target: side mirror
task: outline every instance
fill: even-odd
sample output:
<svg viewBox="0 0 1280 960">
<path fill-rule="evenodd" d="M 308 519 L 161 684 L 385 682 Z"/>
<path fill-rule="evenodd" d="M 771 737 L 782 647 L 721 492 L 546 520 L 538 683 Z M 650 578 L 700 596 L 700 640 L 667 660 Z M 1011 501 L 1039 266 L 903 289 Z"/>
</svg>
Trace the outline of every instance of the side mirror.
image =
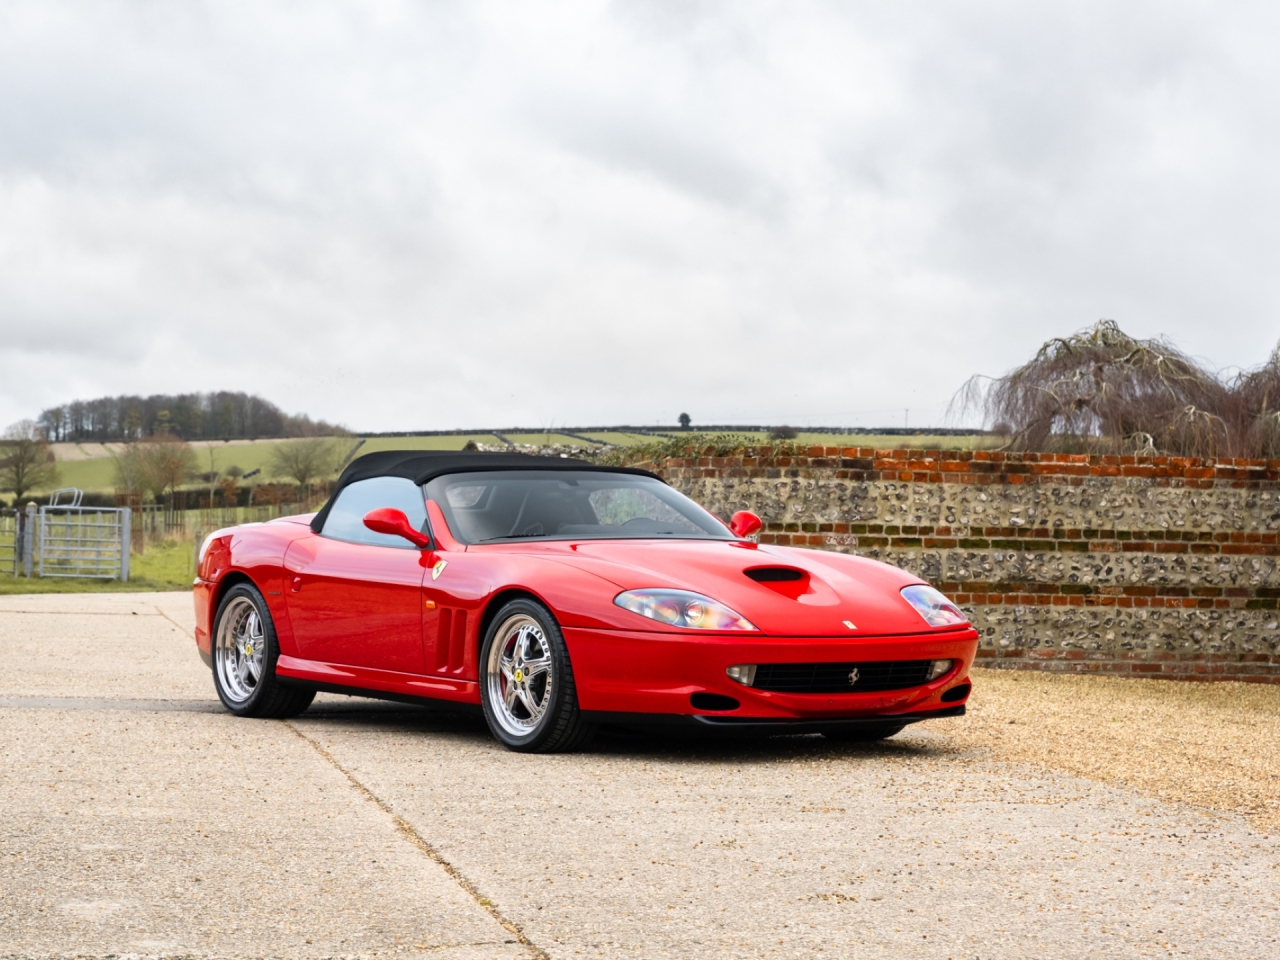
<svg viewBox="0 0 1280 960">
<path fill-rule="evenodd" d="M 762 529 L 763 523 L 760 517 L 749 511 L 738 511 L 732 516 L 728 525 L 730 530 L 738 537 L 745 538 Z"/>
<path fill-rule="evenodd" d="M 378 508 L 367 513 L 363 519 L 364 525 L 372 531 L 385 534 L 400 536 L 420 548 L 429 548 L 432 540 L 413 527 L 404 513 L 396 508 Z"/>
</svg>

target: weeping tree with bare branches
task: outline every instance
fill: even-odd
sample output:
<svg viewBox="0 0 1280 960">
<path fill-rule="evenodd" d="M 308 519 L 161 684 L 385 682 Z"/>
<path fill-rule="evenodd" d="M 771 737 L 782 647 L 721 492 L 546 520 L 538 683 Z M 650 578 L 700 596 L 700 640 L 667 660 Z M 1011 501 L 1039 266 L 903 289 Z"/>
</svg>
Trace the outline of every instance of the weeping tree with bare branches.
<svg viewBox="0 0 1280 960">
<path fill-rule="evenodd" d="M 1113 320 L 1101 320 L 1091 328 L 1046 342 L 1032 359 L 999 379 L 980 376 L 970 379 L 952 401 L 953 413 L 981 412 L 987 422 L 1008 431 L 1007 449 L 1228 457 L 1275 457 L 1280 453 L 1280 346 L 1267 365 L 1226 378 L 1206 368 L 1163 338 L 1140 340 L 1125 334 Z"/>
</svg>

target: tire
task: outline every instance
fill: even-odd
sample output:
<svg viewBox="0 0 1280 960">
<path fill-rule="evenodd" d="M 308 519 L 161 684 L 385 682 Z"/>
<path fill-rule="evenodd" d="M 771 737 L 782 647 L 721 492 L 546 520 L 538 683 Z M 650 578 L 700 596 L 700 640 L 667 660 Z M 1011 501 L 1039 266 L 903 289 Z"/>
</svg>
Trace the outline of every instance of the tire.
<svg viewBox="0 0 1280 960">
<path fill-rule="evenodd" d="M 485 635 L 480 658 L 480 687 L 484 716 L 493 735 L 507 748 L 519 752 L 542 753 L 569 751 L 583 746 L 595 731 L 583 718 L 578 704 L 572 668 L 563 636 L 553 616 L 544 606 L 531 600 L 518 599 L 505 604 L 495 616 Z"/>
<path fill-rule="evenodd" d="M 905 724 L 888 722 L 886 723 L 858 725 L 840 729 L 824 731 L 823 736 L 828 739 L 838 742 L 851 743 L 869 743 L 883 740 L 893 737 L 905 728 Z"/>
<path fill-rule="evenodd" d="M 240 583 L 229 589 L 220 602 L 214 623 L 212 669 L 215 688 L 222 703 L 233 714 L 244 717 L 284 719 L 300 714 L 311 704 L 316 690 L 305 687 L 283 685 L 276 677 L 275 670 L 279 649 L 272 619 L 261 593 L 250 584 Z"/>
</svg>

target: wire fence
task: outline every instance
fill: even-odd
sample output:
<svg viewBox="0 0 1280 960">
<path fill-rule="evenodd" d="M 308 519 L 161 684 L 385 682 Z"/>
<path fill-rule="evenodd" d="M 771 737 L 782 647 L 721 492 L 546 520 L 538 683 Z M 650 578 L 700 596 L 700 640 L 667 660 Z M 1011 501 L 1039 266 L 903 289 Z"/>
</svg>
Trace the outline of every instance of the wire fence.
<svg viewBox="0 0 1280 960">
<path fill-rule="evenodd" d="M 83 507 L 75 504 L 0 510 L 0 577 L 56 577 L 128 580 L 131 556 L 144 555 L 147 548 L 184 543 L 190 544 L 193 573 L 200 539 L 215 530 L 312 512 L 306 502 L 173 510 L 162 504 L 140 504 L 133 508 Z"/>
<path fill-rule="evenodd" d="M 216 529 L 248 523 L 265 522 L 285 516 L 291 516 L 311 512 L 311 507 L 302 503 L 220 507 L 180 510 L 170 509 L 160 504 L 146 504 L 133 511 L 133 540 L 135 552 L 144 552 L 147 545 L 169 540 L 193 540 Z"/>
</svg>

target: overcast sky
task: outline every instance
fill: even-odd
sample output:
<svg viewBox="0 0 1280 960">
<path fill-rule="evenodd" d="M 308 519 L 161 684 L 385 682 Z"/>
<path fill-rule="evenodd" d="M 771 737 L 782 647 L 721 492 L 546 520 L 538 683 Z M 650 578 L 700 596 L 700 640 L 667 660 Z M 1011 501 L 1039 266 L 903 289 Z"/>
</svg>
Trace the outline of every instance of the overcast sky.
<svg viewBox="0 0 1280 960">
<path fill-rule="evenodd" d="M 0 7 L 0 426 L 67 400 L 114 394 L 242 389 L 357 430 L 671 422 L 684 410 L 698 423 L 885 425 L 940 423 L 950 396 L 971 373 L 1000 373 L 1028 357 L 1042 340 L 1111 317 L 1136 336 L 1165 335 L 1216 366 L 1261 364 L 1280 338 L 1280 5 L 1260 3 L 961 3 L 647 2 L 71 3 L 9 0 Z"/>
</svg>

